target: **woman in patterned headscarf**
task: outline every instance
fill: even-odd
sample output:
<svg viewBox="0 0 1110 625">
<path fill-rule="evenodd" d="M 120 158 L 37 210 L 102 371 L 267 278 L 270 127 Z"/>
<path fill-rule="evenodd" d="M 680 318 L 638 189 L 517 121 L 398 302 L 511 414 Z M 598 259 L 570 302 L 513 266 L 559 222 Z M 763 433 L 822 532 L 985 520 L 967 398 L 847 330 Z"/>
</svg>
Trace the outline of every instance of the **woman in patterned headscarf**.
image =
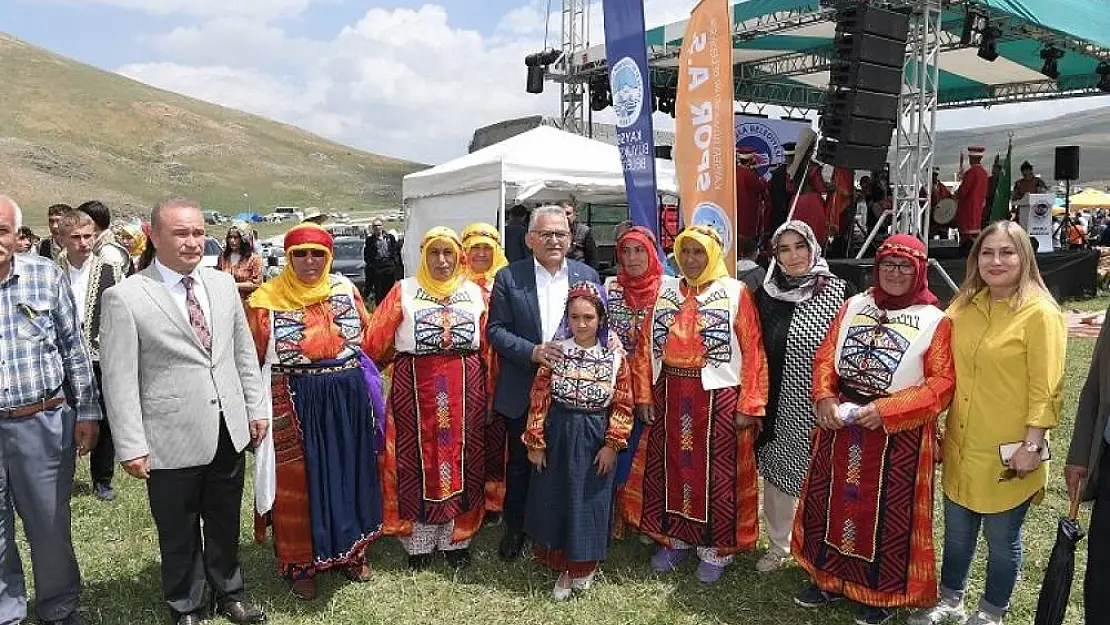
<svg viewBox="0 0 1110 625">
<path fill-rule="evenodd" d="M 344 277 L 329 273 L 333 251 L 332 235 L 315 224 L 299 224 L 283 237 L 287 262 L 281 274 L 255 291 L 249 299 L 248 318 L 272 393 L 272 433 L 258 450 L 256 465 L 256 508 L 259 515 L 271 514 L 279 573 L 290 580 L 295 597 L 308 600 L 316 598 L 315 574 L 326 569 L 339 569 L 351 581 L 368 581 L 371 573 L 363 551 L 380 534 L 383 516 L 377 454 L 384 440 L 384 404 L 379 373 L 363 351 L 368 346 L 370 319 L 357 289 Z"/>
<path fill-rule="evenodd" d="M 482 288 L 467 278 L 461 240 L 450 228 L 438 227 L 428 230 L 420 246 L 420 264 L 416 276 L 397 282 L 374 313 L 370 355 L 381 366 L 393 365 L 383 462 L 383 495 L 385 502 L 385 532 L 400 538 L 413 571 L 429 567 L 437 549 L 444 552 L 450 565 L 459 569 L 470 565 L 469 542 L 481 525 L 484 511 L 485 458 L 483 454 L 488 392 L 488 345 L 485 339 L 486 304 Z"/>
<path fill-rule="evenodd" d="M 816 352 L 851 288 L 848 283 L 834 276 L 821 254 L 821 248 L 808 224 L 801 221 L 788 221 L 776 231 L 770 243 L 774 258 L 770 271 L 755 295 L 768 362 L 770 392 L 762 431 L 756 442 L 758 465 L 763 481 L 763 512 L 770 548 L 756 564 L 757 571 L 766 572 L 779 568 L 788 560 L 796 502 L 809 460 L 811 432 L 815 426 L 814 407 L 811 397 L 813 363 Z"/>
<path fill-rule="evenodd" d="M 619 339 L 609 334 L 604 296 L 596 283 L 582 282 L 569 289 L 564 316 L 554 338 L 564 354 L 552 367 L 540 366 L 533 385 L 526 429 L 522 438 L 535 471 L 531 475 L 524 530 L 533 541 L 534 558 L 560 573 L 553 592 L 555 600 L 568 599 L 573 590 L 586 591 L 607 549 L 613 499 L 611 495 L 617 455 L 624 448 L 632 423 L 630 374 Z"/>
<path fill-rule="evenodd" d="M 485 223 L 473 223 L 462 230 L 462 245 L 466 260 L 468 278 L 483 289 L 487 296 L 491 294 L 496 273 L 508 263 L 501 245 L 500 235 L 492 225 Z M 507 457 L 505 421 L 491 411 L 487 418 L 485 445 L 486 465 L 485 508 L 487 515 L 487 523 L 496 522 L 503 510 L 505 489 L 505 472 Z M 496 359 L 490 359 L 490 380 L 496 379 Z M 488 390 L 492 397 L 493 387 Z"/>
<path fill-rule="evenodd" d="M 757 538 L 757 478 L 753 445 L 764 413 L 768 390 L 766 362 L 754 300 L 742 283 L 728 276 L 720 236 L 711 228 L 697 225 L 687 228 L 674 241 L 682 278 L 664 277 L 634 360 L 634 383 L 636 408 L 646 423 L 625 489 L 624 506 L 626 521 L 662 544 L 650 561 L 655 572 L 671 572 L 695 546 L 699 560 L 696 578 L 705 583 L 716 582 L 737 551 L 754 549 Z"/>
<path fill-rule="evenodd" d="M 856 623 L 875 624 L 886 622 L 897 607 L 934 605 L 937 597 L 932 522 L 937 417 L 954 396 L 955 372 L 951 350 L 951 326 L 928 287 L 926 248 L 917 238 L 897 234 L 884 242 L 875 258 L 874 287 L 845 302 L 815 357 L 812 398 L 817 407 L 811 457 L 798 506 L 791 544 L 792 555 L 812 579 L 812 584 L 794 599 L 799 606 L 815 608 L 846 598 L 860 604 Z"/>
</svg>

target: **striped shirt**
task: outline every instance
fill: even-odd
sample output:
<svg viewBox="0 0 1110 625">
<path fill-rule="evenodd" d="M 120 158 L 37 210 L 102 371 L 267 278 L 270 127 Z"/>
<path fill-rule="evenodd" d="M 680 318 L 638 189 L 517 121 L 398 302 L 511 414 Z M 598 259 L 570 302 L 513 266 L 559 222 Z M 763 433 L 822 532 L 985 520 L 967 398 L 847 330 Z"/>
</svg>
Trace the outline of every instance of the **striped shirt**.
<svg viewBox="0 0 1110 625">
<path fill-rule="evenodd" d="M 72 293 L 63 270 L 49 259 L 29 254 L 15 254 L 8 277 L 0 281 L 0 409 L 13 409 L 52 398 L 64 390 L 75 408 L 78 420 L 100 420 L 102 416 L 90 359 L 83 341 Z"/>
</svg>

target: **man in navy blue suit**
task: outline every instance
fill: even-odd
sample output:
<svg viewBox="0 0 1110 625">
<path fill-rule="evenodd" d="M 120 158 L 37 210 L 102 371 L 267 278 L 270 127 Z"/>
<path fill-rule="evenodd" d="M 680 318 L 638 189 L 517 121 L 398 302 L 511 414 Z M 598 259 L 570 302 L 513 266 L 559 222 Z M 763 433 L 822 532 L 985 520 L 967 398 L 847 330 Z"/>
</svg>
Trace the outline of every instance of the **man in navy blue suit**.
<svg viewBox="0 0 1110 625">
<path fill-rule="evenodd" d="M 562 356 L 560 348 L 552 340 L 563 314 L 568 291 L 572 285 L 584 281 L 600 282 L 597 272 L 589 266 L 566 258 L 571 242 L 571 231 L 564 209 L 559 206 L 540 206 L 532 212 L 526 239 L 534 257 L 514 262 L 499 271 L 495 277 L 488 320 L 488 337 L 500 360 L 493 407 L 496 417 L 505 419 L 508 444 L 505 498 L 503 516 L 506 528 L 499 546 L 499 555 L 504 561 L 520 557 L 525 541 L 523 531 L 530 467 L 521 437 L 524 432 L 533 378 L 540 364 L 549 365 Z"/>
</svg>

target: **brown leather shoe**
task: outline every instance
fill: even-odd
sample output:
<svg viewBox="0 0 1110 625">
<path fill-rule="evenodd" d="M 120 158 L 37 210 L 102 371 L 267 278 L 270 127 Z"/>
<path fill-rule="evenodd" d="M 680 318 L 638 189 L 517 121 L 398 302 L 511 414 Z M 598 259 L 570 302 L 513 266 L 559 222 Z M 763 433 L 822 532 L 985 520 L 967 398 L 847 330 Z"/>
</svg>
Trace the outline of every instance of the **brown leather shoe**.
<svg viewBox="0 0 1110 625">
<path fill-rule="evenodd" d="M 343 570 L 343 575 L 350 581 L 358 583 L 362 583 L 369 582 L 372 578 L 370 566 L 367 562 L 346 567 Z"/>
<path fill-rule="evenodd" d="M 266 622 L 266 617 L 262 610 L 244 601 L 231 601 L 222 605 L 219 611 L 220 614 L 236 625 L 256 625 Z"/>
<path fill-rule="evenodd" d="M 308 578 L 293 581 L 291 585 L 291 592 L 295 598 L 307 601 L 311 601 L 317 599 L 317 586 L 314 578 Z"/>
</svg>

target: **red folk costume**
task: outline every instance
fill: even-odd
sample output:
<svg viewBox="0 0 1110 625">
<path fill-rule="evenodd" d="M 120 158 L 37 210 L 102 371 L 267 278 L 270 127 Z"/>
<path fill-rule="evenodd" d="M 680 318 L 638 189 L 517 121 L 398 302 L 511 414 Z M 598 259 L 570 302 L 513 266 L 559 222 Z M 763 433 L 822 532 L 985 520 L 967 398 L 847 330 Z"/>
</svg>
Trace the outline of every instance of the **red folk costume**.
<svg viewBox="0 0 1110 625">
<path fill-rule="evenodd" d="M 968 148 L 969 157 L 972 161 L 969 169 L 965 171 L 955 195 L 958 202 L 958 209 L 955 221 L 962 240 L 969 240 L 978 235 L 982 227 L 982 221 L 987 199 L 989 174 L 980 163 L 986 148 L 974 146 Z"/>
<path fill-rule="evenodd" d="M 285 235 L 284 248 L 288 257 L 301 251 L 326 253 L 327 260 L 319 280 L 309 285 L 298 279 L 290 259 L 281 274 L 255 291 L 248 301 L 247 317 L 272 395 L 272 429 L 256 452 L 256 511 L 271 516 L 278 573 L 293 580 L 306 580 L 325 568 L 346 567 L 353 580 L 369 573 L 357 571 L 365 564 L 364 548 L 381 533 L 382 508 L 376 452 L 380 445 L 384 409 L 381 403 L 381 381 L 374 366 L 361 355 L 371 342 L 369 317 L 358 292 L 346 278 L 329 274 L 332 250 L 332 236 L 314 224 L 301 224 Z M 256 522 L 256 539 L 260 541 L 266 526 Z"/>
<path fill-rule="evenodd" d="M 626 521 L 665 546 L 651 561 L 657 571 L 671 570 L 688 548 L 698 546 L 699 574 L 713 573 L 703 580 L 712 582 L 737 551 L 754 549 L 758 537 L 757 478 L 754 451 L 754 429 L 737 427 L 736 416 L 763 417 L 768 393 L 767 363 L 752 295 L 742 283 L 727 276 L 718 235 L 709 228 L 693 225 L 675 239 L 678 250 L 687 239 L 704 247 L 710 260 L 700 276 L 663 277 L 657 300 L 633 360 L 636 405 L 654 405 L 655 421 L 644 428 L 626 488 L 623 505 Z"/>
<path fill-rule="evenodd" d="M 795 519 L 791 553 L 820 589 L 875 608 L 933 606 L 937 592 L 932 526 L 936 420 L 952 399 L 956 379 L 951 354 L 951 327 L 927 286 L 925 249 L 920 241 L 905 234 L 888 238 L 877 254 L 875 284 L 879 284 L 878 263 L 887 258 L 911 259 L 916 271 L 916 283 L 907 294 L 894 298 L 877 286 L 846 301 L 816 356 L 813 377 L 813 402 L 831 398 L 864 406 L 871 403 L 882 418 L 882 428 L 871 430 L 854 423 L 841 409 L 838 413 L 850 423 L 839 430 L 815 429 L 811 458 Z"/>
<path fill-rule="evenodd" d="M 735 171 L 736 183 L 736 231 L 739 236 L 754 238 L 767 226 L 770 199 L 768 184 L 753 167 L 756 154 L 753 148 L 746 146 L 738 146 L 737 151 L 738 164 Z"/>
<path fill-rule="evenodd" d="M 487 308 L 496 273 L 508 264 L 501 242 L 500 233 L 491 224 L 478 222 L 468 226 L 462 230 L 462 248 L 467 257 L 467 275 L 470 280 L 481 287 L 486 297 Z M 485 511 L 498 513 L 503 510 L 505 490 L 505 470 L 507 459 L 506 429 L 504 420 L 491 414 L 486 427 L 485 450 L 486 472 L 485 497 Z M 478 245 L 489 246 L 493 252 L 489 267 L 482 271 L 474 269 L 471 251 Z M 489 396 L 493 397 L 494 389 L 491 382 L 497 377 L 497 358 L 491 358 L 489 364 L 491 385 L 489 389 Z"/>
<path fill-rule="evenodd" d="M 427 233 L 421 245 L 421 253 L 434 242 L 447 242 L 455 249 L 459 260 L 450 279 L 436 280 L 423 257 L 416 276 L 396 283 L 371 319 L 370 356 L 383 368 L 391 362 L 393 369 L 385 430 L 385 448 L 382 455 L 382 487 L 386 534 L 400 537 L 409 556 L 425 556 L 437 549 L 447 552 L 465 549 L 483 521 L 485 468 L 484 451 L 485 421 L 488 410 L 488 345 L 485 340 L 486 308 L 483 290 L 465 277 L 461 243 L 453 230 L 438 226 Z"/>
</svg>

